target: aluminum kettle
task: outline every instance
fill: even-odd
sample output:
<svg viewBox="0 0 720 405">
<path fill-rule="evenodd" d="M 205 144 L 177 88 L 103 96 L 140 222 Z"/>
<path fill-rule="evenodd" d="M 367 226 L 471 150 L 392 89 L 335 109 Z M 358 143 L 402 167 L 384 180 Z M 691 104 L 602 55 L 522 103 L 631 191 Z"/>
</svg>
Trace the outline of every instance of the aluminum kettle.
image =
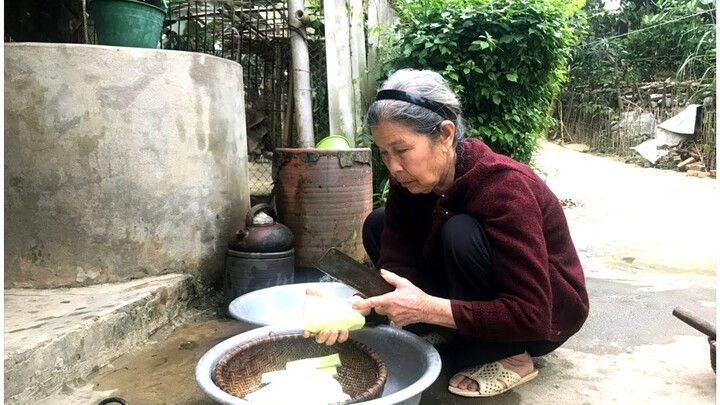
<svg viewBox="0 0 720 405">
<path fill-rule="evenodd" d="M 244 252 L 267 253 L 288 251 L 293 248 L 294 237 L 291 230 L 286 226 L 277 222 L 277 215 L 274 209 L 268 204 L 262 203 L 251 207 L 246 216 L 245 224 L 234 231 L 228 243 L 228 248 L 234 250 Z"/>
</svg>

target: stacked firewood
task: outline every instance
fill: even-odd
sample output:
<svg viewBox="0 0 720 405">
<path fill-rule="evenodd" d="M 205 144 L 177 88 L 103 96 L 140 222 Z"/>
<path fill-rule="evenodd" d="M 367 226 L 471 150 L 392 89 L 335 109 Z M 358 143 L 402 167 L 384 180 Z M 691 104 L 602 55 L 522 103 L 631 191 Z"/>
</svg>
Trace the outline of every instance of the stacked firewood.
<svg viewBox="0 0 720 405">
<path fill-rule="evenodd" d="M 683 142 L 677 145 L 668 148 L 668 154 L 660 160 L 671 161 L 677 163 L 677 171 L 686 172 L 688 176 L 701 177 L 716 177 L 716 170 L 708 170 L 707 163 L 703 158 L 703 154 L 695 142 L 690 141 L 688 142 Z"/>
</svg>

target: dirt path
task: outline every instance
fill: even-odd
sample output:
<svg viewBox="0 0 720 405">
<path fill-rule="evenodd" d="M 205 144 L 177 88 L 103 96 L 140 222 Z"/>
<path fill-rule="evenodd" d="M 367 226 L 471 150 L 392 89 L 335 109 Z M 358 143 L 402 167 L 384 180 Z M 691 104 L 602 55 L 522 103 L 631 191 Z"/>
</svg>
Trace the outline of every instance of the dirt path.
<svg viewBox="0 0 720 405">
<path fill-rule="evenodd" d="M 681 279 L 685 281 L 700 280 L 714 282 L 717 257 L 720 247 L 718 240 L 718 188 L 716 179 L 690 177 L 681 172 L 643 168 L 601 157 L 573 151 L 545 141 L 537 159 L 538 166 L 547 173 L 547 182 L 560 199 L 571 199 L 578 206 L 565 209 L 577 249 L 585 261 L 587 276 L 599 278 L 635 278 L 653 274 L 672 280 Z"/>
</svg>

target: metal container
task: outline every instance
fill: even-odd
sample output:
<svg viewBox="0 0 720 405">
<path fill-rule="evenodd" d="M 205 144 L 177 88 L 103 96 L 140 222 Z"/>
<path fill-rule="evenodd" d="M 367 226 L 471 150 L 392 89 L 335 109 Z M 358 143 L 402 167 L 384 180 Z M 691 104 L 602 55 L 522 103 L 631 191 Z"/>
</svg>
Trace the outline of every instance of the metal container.
<svg viewBox="0 0 720 405">
<path fill-rule="evenodd" d="M 302 324 L 302 305 L 306 290 L 310 288 L 325 296 L 343 299 L 354 295 L 357 291 L 339 282 L 314 282 L 312 283 L 302 283 L 278 286 L 259 290 L 248 293 L 233 300 L 229 305 L 228 312 L 231 317 L 256 326 L 278 325 L 301 328 Z"/>
<path fill-rule="evenodd" d="M 232 397 L 228 398 L 225 393 L 207 379 L 218 360 L 229 350 L 244 341 L 250 340 L 268 333 L 301 329 L 303 300 L 306 288 L 311 288 L 327 296 L 346 298 L 351 296 L 357 291 L 339 282 L 319 282 L 278 286 L 252 292 L 236 299 L 229 306 L 230 315 L 234 318 L 261 327 L 221 343 L 206 354 L 200 361 L 196 369 L 196 378 L 202 390 L 217 402 L 224 404 L 247 404 L 244 400 Z M 381 398 L 362 403 L 376 405 L 403 404 L 414 405 L 419 404 L 422 392 L 430 386 L 440 374 L 441 360 L 437 350 L 423 339 L 414 334 L 395 327 L 381 325 L 372 327 L 366 326 L 359 330 L 349 332 L 352 338 L 367 345 L 378 353 L 388 368 L 388 378 Z"/>
<path fill-rule="evenodd" d="M 372 327 L 367 327 L 351 332 L 350 337 L 372 348 L 383 360 L 387 368 L 388 376 L 382 397 L 361 403 L 369 405 L 388 405 L 393 404 L 416 405 L 420 403 L 422 392 L 430 386 L 441 373 L 441 359 L 436 349 L 424 340 L 413 334 L 396 327 L 381 325 Z M 248 404 L 251 402 L 233 396 L 221 390 L 212 380 L 212 372 L 221 357 L 237 346 L 256 339 L 273 334 L 301 332 L 301 330 L 288 327 L 274 326 L 265 326 L 232 337 L 216 345 L 201 358 L 196 366 L 195 375 L 197 383 L 203 392 L 218 403 L 228 405 Z"/>
<path fill-rule="evenodd" d="M 358 260 L 364 260 L 366 256 L 362 243 L 362 223 L 372 210 L 372 184 L 371 153 L 369 148 L 357 148 L 342 150 L 303 148 L 278 148 L 273 153 L 273 169 L 276 182 L 276 194 L 275 201 L 280 221 L 287 225 L 295 235 L 296 266 L 311 267 L 329 247 L 336 247 Z"/>
<path fill-rule="evenodd" d="M 292 283 L 294 279 L 294 264 L 293 233 L 285 226 L 276 222 L 277 215 L 273 208 L 267 204 L 259 204 L 252 207 L 247 213 L 245 224 L 236 229 L 228 242 L 228 250 L 226 255 L 224 285 L 226 302 L 229 303 L 234 299 L 248 292 L 279 285 Z"/>
</svg>

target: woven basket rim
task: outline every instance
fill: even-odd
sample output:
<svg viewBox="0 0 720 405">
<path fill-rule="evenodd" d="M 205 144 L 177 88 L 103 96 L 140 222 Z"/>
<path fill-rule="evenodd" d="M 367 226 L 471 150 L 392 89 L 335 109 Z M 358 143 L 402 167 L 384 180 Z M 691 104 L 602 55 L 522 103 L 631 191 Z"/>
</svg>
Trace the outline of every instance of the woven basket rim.
<svg viewBox="0 0 720 405">
<path fill-rule="evenodd" d="M 300 339 L 307 339 L 303 334 L 298 332 L 286 333 L 278 333 L 270 332 L 268 335 L 253 339 L 236 346 L 223 355 L 218 361 L 213 369 L 212 376 L 212 380 L 221 390 L 225 391 L 224 387 L 226 384 L 225 378 L 219 370 L 222 368 L 238 354 L 255 346 L 261 345 L 270 342 L 275 342 L 281 340 Z M 377 398 L 382 394 L 387 378 L 387 368 L 383 359 L 371 348 L 365 344 L 349 337 L 345 342 L 335 344 L 342 345 L 348 344 L 355 347 L 363 352 L 370 357 L 377 367 L 378 377 L 373 384 L 360 394 L 348 400 L 334 405 L 342 405 L 365 401 Z"/>
</svg>

